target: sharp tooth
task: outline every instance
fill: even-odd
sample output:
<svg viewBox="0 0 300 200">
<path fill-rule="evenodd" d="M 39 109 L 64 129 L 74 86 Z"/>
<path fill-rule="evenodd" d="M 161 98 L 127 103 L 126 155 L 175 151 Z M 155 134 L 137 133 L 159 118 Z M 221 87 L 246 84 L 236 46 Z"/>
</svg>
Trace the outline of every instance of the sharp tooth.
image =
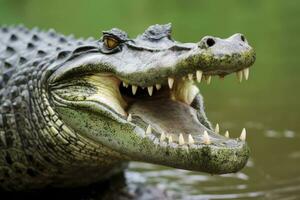
<svg viewBox="0 0 300 200">
<path fill-rule="evenodd" d="M 241 133 L 240 138 L 243 142 L 244 141 L 246 140 L 246 130 L 244 127 Z"/>
<path fill-rule="evenodd" d="M 199 70 L 197 71 L 196 72 L 196 76 L 197 82 L 199 82 L 200 84 L 202 77 L 202 72 L 203 71 Z"/>
<path fill-rule="evenodd" d="M 147 87 L 149 95 L 152 96 L 153 92 L 153 86 L 149 86 L 151 87 Z"/>
<path fill-rule="evenodd" d="M 172 135 L 169 135 L 168 139 L 169 143 L 172 143 L 173 139 L 172 140 Z"/>
<path fill-rule="evenodd" d="M 243 76 L 243 71 L 241 70 L 237 72 L 236 71 L 237 77 L 239 82 L 242 82 Z"/>
<path fill-rule="evenodd" d="M 203 139 L 205 144 L 211 144 L 211 142 L 208 134 L 206 130 L 204 132 Z"/>
<path fill-rule="evenodd" d="M 189 134 L 188 137 L 188 143 L 190 144 L 194 144 L 194 140 L 191 134 Z"/>
<path fill-rule="evenodd" d="M 161 142 L 165 140 L 166 136 L 164 132 L 163 131 L 160 137 L 160 140 Z"/>
<path fill-rule="evenodd" d="M 132 85 L 132 91 L 133 95 L 135 95 L 137 91 L 138 87 L 134 85 Z"/>
<path fill-rule="evenodd" d="M 172 89 L 174 81 L 174 79 L 169 77 L 168 80 L 168 84 L 170 89 Z"/>
<path fill-rule="evenodd" d="M 229 138 L 229 131 L 228 130 L 226 131 L 224 136 L 228 138 Z"/>
<path fill-rule="evenodd" d="M 219 130 L 219 124 L 217 122 L 215 129 L 215 133 L 219 133 L 220 128 Z"/>
<path fill-rule="evenodd" d="M 188 74 L 188 78 L 189 80 L 193 80 L 193 74 L 189 73 L 191 74 Z"/>
<path fill-rule="evenodd" d="M 151 125 L 149 124 L 146 130 L 146 134 L 151 134 L 152 132 Z"/>
<path fill-rule="evenodd" d="M 183 145 L 185 142 L 184 143 L 184 138 L 182 134 L 180 134 L 179 137 L 179 145 Z"/>
<path fill-rule="evenodd" d="M 157 90 L 160 90 L 161 88 L 161 84 L 157 84 L 155 85 Z"/>
<path fill-rule="evenodd" d="M 243 73 L 245 80 L 248 80 L 249 76 L 249 68 L 247 68 L 243 70 Z"/>
<path fill-rule="evenodd" d="M 123 86 L 123 87 L 128 88 L 128 84 L 124 82 L 122 82 Z"/>
<path fill-rule="evenodd" d="M 127 121 L 130 122 L 132 121 L 132 115 L 130 113 L 127 118 Z"/>
<path fill-rule="evenodd" d="M 209 74 L 206 78 L 206 83 L 209 85 L 211 82 L 211 76 Z"/>
</svg>

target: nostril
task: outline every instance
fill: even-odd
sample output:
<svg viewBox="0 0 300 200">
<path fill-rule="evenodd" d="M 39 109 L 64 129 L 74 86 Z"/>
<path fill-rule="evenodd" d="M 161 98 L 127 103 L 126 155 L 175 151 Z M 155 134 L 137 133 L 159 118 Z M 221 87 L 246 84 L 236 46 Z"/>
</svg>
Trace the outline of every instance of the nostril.
<svg viewBox="0 0 300 200">
<path fill-rule="evenodd" d="M 206 43 L 208 47 L 212 47 L 215 43 L 215 40 L 211 38 L 208 38 L 206 41 Z"/>
<path fill-rule="evenodd" d="M 206 36 L 203 38 L 202 39 L 198 44 L 198 47 L 202 49 L 206 49 L 211 47 L 215 45 L 217 41 L 217 39 L 211 36 Z"/>
<path fill-rule="evenodd" d="M 245 38 L 244 35 L 241 35 L 241 39 L 244 43 L 245 42 Z"/>
</svg>

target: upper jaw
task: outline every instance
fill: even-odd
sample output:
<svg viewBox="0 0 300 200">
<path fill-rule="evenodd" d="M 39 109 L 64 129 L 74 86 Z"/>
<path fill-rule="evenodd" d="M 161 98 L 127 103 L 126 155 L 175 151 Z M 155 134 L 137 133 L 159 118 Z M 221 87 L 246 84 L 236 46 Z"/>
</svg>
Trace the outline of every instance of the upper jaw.
<svg viewBox="0 0 300 200">
<path fill-rule="evenodd" d="M 245 39 L 242 41 L 242 34 L 236 34 L 226 39 L 223 39 L 210 36 L 206 36 L 198 43 L 182 43 L 174 42 L 174 46 L 164 49 L 158 49 L 154 51 L 131 49 L 129 45 L 124 44 L 121 52 L 106 55 L 96 51 L 97 47 L 96 45 L 93 51 L 82 52 L 73 58 L 73 57 L 63 63 L 63 67 L 59 67 L 50 78 L 50 82 L 54 82 L 63 79 L 73 73 L 83 72 L 87 72 L 86 65 L 90 71 L 94 73 L 111 73 L 127 84 L 136 86 L 145 87 L 154 86 L 157 84 L 165 84 L 169 82 L 169 78 L 173 79 L 191 76 L 198 77 L 197 73 L 203 76 L 210 76 L 214 75 L 223 77 L 234 72 L 239 72 L 250 67 L 255 62 L 255 52 Z M 213 46 L 208 45 L 210 40 L 214 41 Z M 200 82 L 201 77 L 196 79 Z M 78 49 L 85 49 L 83 47 Z"/>
<path fill-rule="evenodd" d="M 204 76 L 218 75 L 222 77 L 235 72 L 239 72 L 248 68 L 255 62 L 256 55 L 254 49 L 250 46 L 245 38 L 242 34 L 235 34 L 230 37 L 225 39 L 210 36 L 206 36 L 198 43 L 176 43 L 167 49 L 159 50 L 150 54 L 146 51 L 142 51 L 145 55 L 140 55 L 137 51 L 137 58 L 141 58 L 137 63 L 133 60 L 131 66 L 117 66 L 116 75 L 120 77 L 122 81 L 128 84 L 137 86 L 146 87 L 157 84 L 165 84 L 169 78 L 175 79 L 190 76 L 192 73 L 195 78 L 197 73 L 200 73 Z M 200 82 L 202 78 L 196 79 Z M 213 44 L 212 44 L 208 41 L 213 41 Z"/>
</svg>

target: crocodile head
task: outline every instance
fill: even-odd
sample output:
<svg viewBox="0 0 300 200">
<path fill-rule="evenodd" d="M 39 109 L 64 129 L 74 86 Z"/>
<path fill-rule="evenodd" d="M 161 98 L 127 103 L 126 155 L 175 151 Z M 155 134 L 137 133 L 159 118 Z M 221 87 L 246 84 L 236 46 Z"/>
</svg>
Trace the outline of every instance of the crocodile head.
<svg viewBox="0 0 300 200">
<path fill-rule="evenodd" d="M 218 174 L 235 172 L 244 167 L 249 156 L 249 150 L 245 141 L 245 131 L 243 131 L 240 138 L 234 139 L 218 134 L 218 128 L 214 131 L 205 115 L 203 108 L 203 101 L 196 84 L 204 80 L 210 82 L 211 76 L 218 76 L 223 77 L 229 74 L 237 73 L 240 79 L 248 77 L 249 67 L 255 62 L 255 52 L 242 34 L 235 34 L 225 39 L 210 36 L 206 36 L 196 43 L 181 43 L 171 39 L 171 24 L 150 26 L 145 32 L 134 39 L 130 39 L 125 32 L 115 28 L 111 30 L 103 32 L 103 36 L 100 40 L 78 48 L 64 62 L 52 64 L 52 73 L 48 80 L 49 90 L 56 110 L 71 129 L 84 136 L 105 146 L 112 151 L 119 152 L 125 160 L 133 160 L 165 165 L 178 168 Z"/>
</svg>

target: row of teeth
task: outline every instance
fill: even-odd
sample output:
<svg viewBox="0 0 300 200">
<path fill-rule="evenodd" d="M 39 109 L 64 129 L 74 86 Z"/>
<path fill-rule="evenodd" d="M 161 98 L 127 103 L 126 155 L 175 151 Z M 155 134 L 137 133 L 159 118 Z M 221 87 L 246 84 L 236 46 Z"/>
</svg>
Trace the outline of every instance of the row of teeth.
<svg viewBox="0 0 300 200">
<path fill-rule="evenodd" d="M 187 79 L 191 81 L 195 80 L 194 79 L 199 83 L 200 83 L 203 77 L 206 81 L 207 85 L 211 83 L 211 75 L 204 76 L 202 71 L 201 70 L 197 70 L 195 76 L 191 73 L 186 76 L 188 77 L 182 77 L 183 80 Z M 247 68 L 236 72 L 237 76 L 239 82 L 242 82 L 243 78 L 246 80 L 248 80 L 249 76 L 249 68 Z M 160 90 L 162 86 L 160 85 L 162 84 L 155 84 L 155 86 L 149 86 L 147 87 L 148 93 L 151 97 L 152 96 L 154 87 L 158 90 Z M 171 90 L 174 84 L 174 78 L 169 77 L 168 80 L 168 85 Z M 132 94 L 135 95 L 138 89 L 138 86 L 134 85 L 132 85 Z M 123 82 L 122 83 L 123 87 L 128 88 L 129 86 L 127 83 Z M 143 87 L 142 89 L 144 89 Z"/>
<path fill-rule="evenodd" d="M 190 144 L 194 144 L 195 142 L 192 135 L 188 133 L 188 137 L 187 141 L 185 141 L 182 133 L 181 132 L 178 136 L 178 143 L 179 145 Z M 160 142 L 164 142 L 167 139 L 168 142 L 171 143 L 174 141 L 172 135 L 173 134 L 167 134 L 163 132 L 162 132 L 160 136 Z M 202 144 L 203 143 L 208 145 L 212 143 L 211 142 L 210 136 L 209 136 L 207 131 L 205 130 L 204 132 Z M 245 141 L 246 139 L 246 130 L 247 129 L 243 128 L 241 134 L 239 138 L 240 140 Z M 152 134 L 152 128 L 150 123 L 145 131 L 145 134 L 148 135 Z M 219 133 L 220 131 L 220 129 L 219 124 L 216 124 L 215 131 L 215 133 Z M 128 123 L 129 122 L 132 121 L 132 116 L 130 113 L 127 118 Z M 227 138 L 229 138 L 229 131 L 227 130 L 224 135 Z"/>
<path fill-rule="evenodd" d="M 243 128 L 241 134 L 239 138 L 243 141 L 247 140 L 246 139 L 246 130 L 247 129 Z M 220 128 L 218 122 L 215 127 L 215 128 L 214 132 L 218 134 L 220 133 Z M 228 138 L 230 137 L 229 132 L 230 131 L 226 130 L 224 135 L 227 139 Z"/>
</svg>

